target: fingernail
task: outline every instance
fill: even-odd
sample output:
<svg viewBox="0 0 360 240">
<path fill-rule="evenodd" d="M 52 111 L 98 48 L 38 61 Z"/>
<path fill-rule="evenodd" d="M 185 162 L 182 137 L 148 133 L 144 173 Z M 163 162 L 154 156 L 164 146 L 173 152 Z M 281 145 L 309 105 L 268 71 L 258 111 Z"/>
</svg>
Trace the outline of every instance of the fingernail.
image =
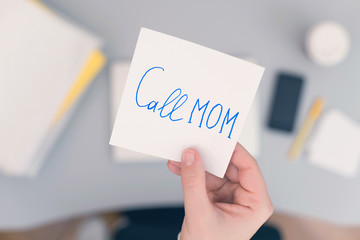
<svg viewBox="0 0 360 240">
<path fill-rule="evenodd" d="M 182 163 L 186 166 L 188 166 L 192 165 L 195 161 L 195 153 L 191 150 L 185 150 L 182 155 Z"/>
</svg>

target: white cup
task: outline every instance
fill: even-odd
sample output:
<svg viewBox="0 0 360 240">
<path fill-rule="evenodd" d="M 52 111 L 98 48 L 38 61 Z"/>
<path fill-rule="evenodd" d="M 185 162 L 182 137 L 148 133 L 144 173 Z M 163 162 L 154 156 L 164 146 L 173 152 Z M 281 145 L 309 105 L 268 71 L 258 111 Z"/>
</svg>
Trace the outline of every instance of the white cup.
<svg viewBox="0 0 360 240">
<path fill-rule="evenodd" d="M 350 47 L 350 39 L 349 35 L 347 31 L 343 26 L 338 23 L 329 21 L 324 21 L 326 22 L 321 22 L 312 27 L 308 32 L 306 38 L 306 50 L 311 60 L 320 65 L 325 66 L 332 66 L 342 62 L 347 55 L 349 51 Z"/>
</svg>

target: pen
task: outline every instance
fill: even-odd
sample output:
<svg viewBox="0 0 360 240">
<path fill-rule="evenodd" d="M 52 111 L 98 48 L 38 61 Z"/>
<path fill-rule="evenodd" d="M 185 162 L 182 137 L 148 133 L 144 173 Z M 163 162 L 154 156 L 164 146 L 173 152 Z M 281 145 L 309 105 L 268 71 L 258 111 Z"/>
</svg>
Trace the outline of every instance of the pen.
<svg viewBox="0 0 360 240">
<path fill-rule="evenodd" d="M 290 149 L 288 157 L 292 160 L 295 160 L 298 156 L 303 147 L 304 144 L 316 121 L 320 115 L 322 111 L 324 106 L 324 102 L 323 98 L 319 97 L 314 101 L 314 102 L 311 109 L 308 114 L 293 143 Z"/>
</svg>

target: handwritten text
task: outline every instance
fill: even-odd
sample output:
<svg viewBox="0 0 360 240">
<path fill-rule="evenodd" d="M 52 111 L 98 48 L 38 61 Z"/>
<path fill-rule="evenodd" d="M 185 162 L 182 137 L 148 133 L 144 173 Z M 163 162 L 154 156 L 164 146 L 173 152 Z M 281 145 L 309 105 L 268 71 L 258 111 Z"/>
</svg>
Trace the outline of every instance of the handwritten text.
<svg viewBox="0 0 360 240">
<path fill-rule="evenodd" d="M 153 71 L 166 71 L 163 67 L 156 66 L 149 69 L 145 72 L 140 81 L 136 90 L 136 95 L 135 100 L 138 107 L 146 109 L 153 112 L 159 112 L 159 116 L 162 118 L 169 118 L 170 120 L 175 122 L 185 120 L 190 124 L 195 123 L 192 119 L 196 116 L 200 120 L 196 122 L 199 128 L 206 127 L 212 129 L 218 126 L 219 133 L 223 133 L 225 126 L 230 125 L 229 134 L 226 136 L 230 139 L 235 124 L 239 114 L 239 111 L 232 115 L 230 107 L 225 111 L 222 104 L 218 103 L 211 107 L 210 100 L 206 101 L 201 101 L 198 97 L 195 103 L 188 103 L 189 96 L 183 92 L 181 88 L 177 88 L 170 93 L 166 100 L 162 103 L 158 100 L 154 100 L 142 102 L 141 99 L 141 86 L 146 77 L 148 79 L 148 74 Z M 185 103 L 188 104 L 192 104 L 192 110 L 187 117 L 176 113 Z"/>
</svg>

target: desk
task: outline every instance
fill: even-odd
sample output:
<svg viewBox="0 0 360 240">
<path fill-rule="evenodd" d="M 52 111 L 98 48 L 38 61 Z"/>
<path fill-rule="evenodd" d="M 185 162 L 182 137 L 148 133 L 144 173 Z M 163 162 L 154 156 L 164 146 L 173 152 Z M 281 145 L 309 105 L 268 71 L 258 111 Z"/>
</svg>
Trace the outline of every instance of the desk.
<svg viewBox="0 0 360 240">
<path fill-rule="evenodd" d="M 270 194 L 277 211 L 310 216 L 343 224 L 360 224 L 360 176 L 354 179 L 347 180 L 310 165 L 303 156 L 295 163 L 289 163 L 285 158 L 294 136 L 270 130 L 265 127 L 272 92 L 274 76 L 278 70 L 286 70 L 303 74 L 307 79 L 296 125 L 297 130 L 314 98 L 321 94 L 327 100 L 327 106 L 340 108 L 354 118 L 360 120 L 360 85 L 359 72 L 360 54 L 359 7 L 359 1 L 339 0 L 330 2 L 325 0 L 288 1 L 284 0 L 268 1 L 253 0 L 245 1 L 168 1 L 164 0 L 148 1 L 47 0 L 43 1 L 70 18 L 86 26 L 104 38 L 106 43 L 105 52 L 110 60 L 126 59 L 132 56 L 140 26 L 144 26 L 198 43 L 218 50 L 236 55 L 250 55 L 255 57 L 259 63 L 267 68 L 260 87 L 261 94 L 262 136 L 262 154 L 258 161 L 267 182 Z M 168 171 L 165 162 L 118 164 L 112 161 L 108 143 L 110 135 L 109 102 L 109 73 L 107 67 L 95 81 L 82 99 L 70 123 L 51 153 L 39 177 L 31 180 L 0 177 L 0 229 L 31 227 L 35 225 L 76 215 L 141 205 L 147 206 L 181 204 L 182 196 L 180 181 Z M 350 54 L 343 64 L 330 68 L 319 67 L 309 61 L 303 51 L 303 41 L 306 31 L 313 24 L 324 19 L 332 19 L 343 23 L 349 30 L 353 43 Z"/>
</svg>

